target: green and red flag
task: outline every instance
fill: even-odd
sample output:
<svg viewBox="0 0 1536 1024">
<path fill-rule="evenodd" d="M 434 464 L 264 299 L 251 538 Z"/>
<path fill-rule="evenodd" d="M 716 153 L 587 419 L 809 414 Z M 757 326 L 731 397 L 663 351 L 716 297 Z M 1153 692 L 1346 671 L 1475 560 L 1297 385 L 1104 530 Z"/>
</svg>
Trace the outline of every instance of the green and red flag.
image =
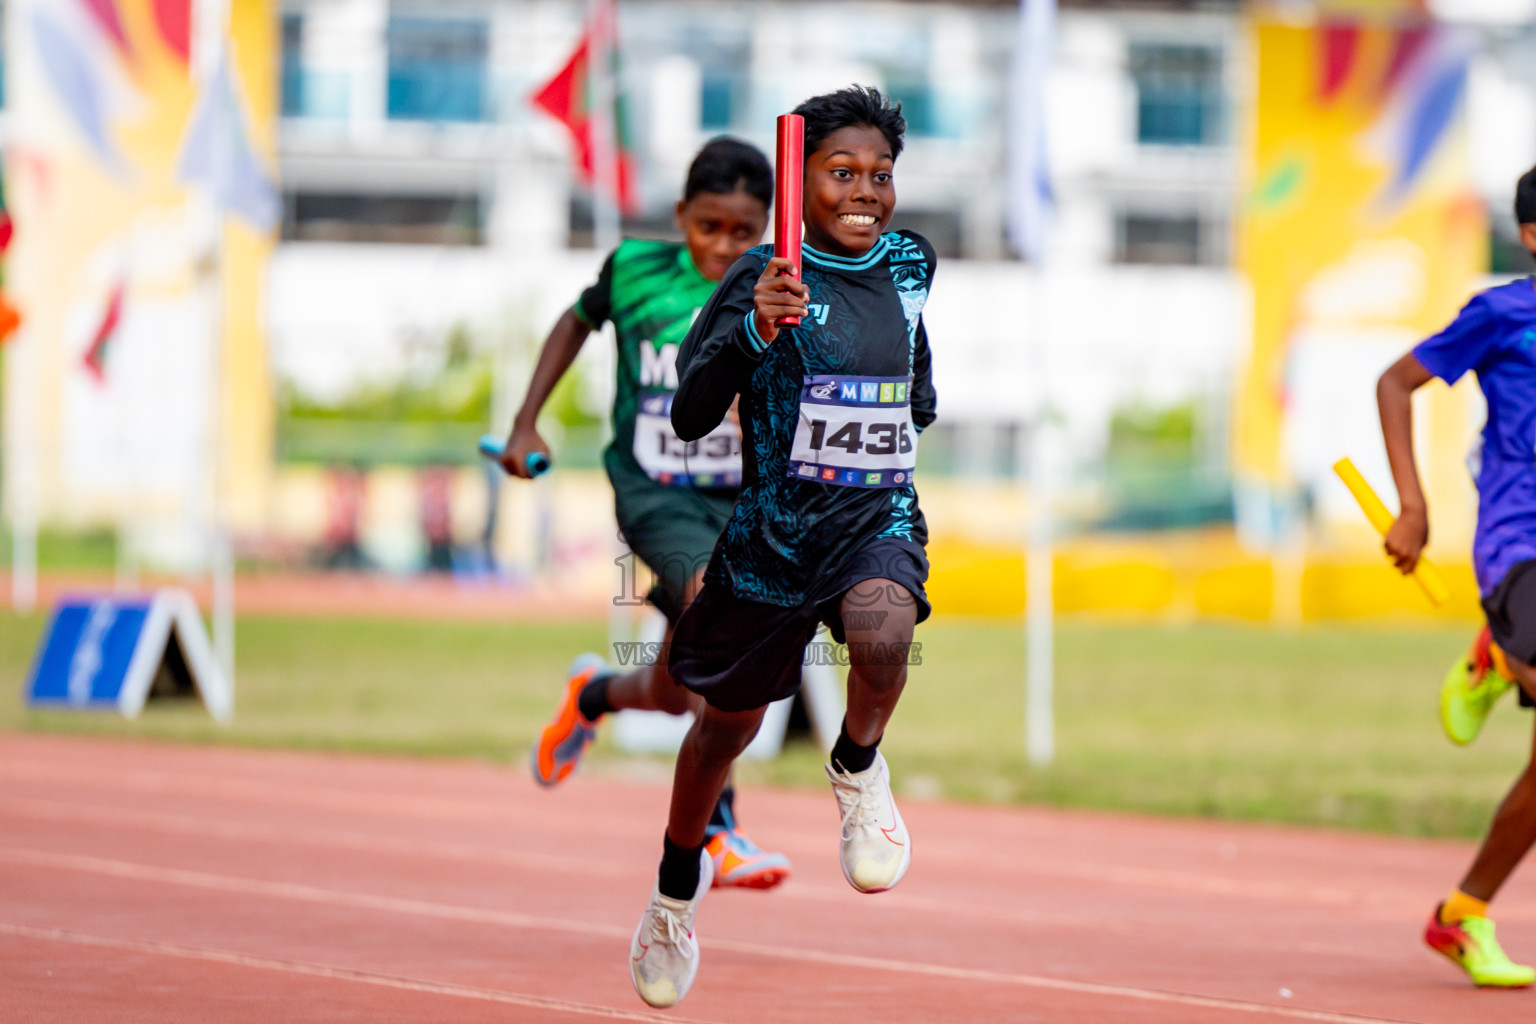
<svg viewBox="0 0 1536 1024">
<path fill-rule="evenodd" d="M 3 290 L 3 260 L 14 234 L 14 225 L 5 202 L 3 180 L 0 178 L 0 344 L 4 344 L 14 333 L 20 323 L 20 314 Z"/>
<path fill-rule="evenodd" d="M 570 133 L 576 148 L 577 165 L 583 180 L 594 189 L 598 189 L 598 150 L 602 140 L 598 133 L 607 125 L 611 130 L 614 165 L 614 198 L 621 211 L 630 212 L 634 207 L 634 155 L 626 142 L 616 74 L 617 59 L 615 10 L 610 0 L 597 0 L 592 6 L 578 45 L 564 66 L 530 98 L 532 103 L 561 121 Z M 613 99 L 611 117 L 604 119 L 594 117 L 596 96 L 605 93 Z"/>
<path fill-rule="evenodd" d="M 106 362 L 109 349 L 116 337 L 121 320 L 127 283 L 126 278 L 119 278 L 114 284 L 108 297 L 107 305 L 93 334 L 92 339 L 83 358 L 83 364 L 97 385 L 106 380 Z"/>
</svg>

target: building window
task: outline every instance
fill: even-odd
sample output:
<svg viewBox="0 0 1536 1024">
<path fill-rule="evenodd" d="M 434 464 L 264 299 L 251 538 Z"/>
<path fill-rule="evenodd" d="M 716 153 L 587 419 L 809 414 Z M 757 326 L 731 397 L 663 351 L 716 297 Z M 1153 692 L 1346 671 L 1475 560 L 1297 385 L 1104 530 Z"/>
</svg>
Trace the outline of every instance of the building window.
<svg viewBox="0 0 1536 1024">
<path fill-rule="evenodd" d="M 705 68 L 701 82 L 701 128 L 709 131 L 726 130 L 733 126 L 740 96 L 744 91 L 745 82 L 743 74 L 739 70 L 722 68 Z"/>
<path fill-rule="evenodd" d="M 387 112 L 390 119 L 465 122 L 486 120 L 485 97 L 488 44 L 486 23 L 475 19 L 390 16 L 388 30 Z"/>
<path fill-rule="evenodd" d="M 892 76 L 887 83 L 888 93 L 893 100 L 900 102 L 908 133 L 918 137 L 930 137 L 938 134 L 934 113 L 933 94 L 926 77 Z"/>
<path fill-rule="evenodd" d="M 474 195 L 411 195 L 304 191 L 286 194 L 282 235 L 285 240 L 398 244 L 475 245 L 483 244 L 483 215 L 481 199 Z"/>
<path fill-rule="evenodd" d="M 294 12 L 283 13 L 281 25 L 281 112 L 283 116 L 300 116 L 304 111 L 303 14 Z"/>
<path fill-rule="evenodd" d="M 890 230 L 912 230 L 926 237 L 941 259 L 958 258 L 962 255 L 963 232 L 961 215 L 958 209 L 921 209 L 910 206 L 900 206 L 891 221 Z"/>
<path fill-rule="evenodd" d="M 721 22 L 707 21 L 691 22 L 678 26 L 681 52 L 698 56 L 701 66 L 700 95 L 700 128 L 706 132 L 732 130 L 747 113 L 750 100 L 752 61 L 751 34 L 745 25 L 729 20 Z"/>
<path fill-rule="evenodd" d="M 5 28 L 9 23 L 8 13 L 6 9 L 8 5 L 4 0 L 0 0 L 0 108 L 5 107 L 7 98 L 5 87 L 6 76 L 5 71 L 6 55 L 10 53 Z"/>
<path fill-rule="evenodd" d="M 1128 264 L 1181 265 L 1206 265 L 1218 262 L 1216 233 L 1196 215 L 1175 215 L 1124 213 L 1117 216 L 1116 235 L 1116 262 Z"/>
<path fill-rule="evenodd" d="M 1524 275 L 1532 272 L 1532 256 L 1521 242 L 1516 225 L 1501 208 L 1490 212 L 1490 253 L 1489 268 L 1491 273 Z"/>
<path fill-rule="evenodd" d="M 1137 93 L 1137 139 L 1141 144 L 1164 145 L 1211 145 L 1220 141 L 1223 128 L 1222 56 L 1219 48 L 1204 46 L 1135 44 L 1130 49 L 1130 67 Z"/>
</svg>

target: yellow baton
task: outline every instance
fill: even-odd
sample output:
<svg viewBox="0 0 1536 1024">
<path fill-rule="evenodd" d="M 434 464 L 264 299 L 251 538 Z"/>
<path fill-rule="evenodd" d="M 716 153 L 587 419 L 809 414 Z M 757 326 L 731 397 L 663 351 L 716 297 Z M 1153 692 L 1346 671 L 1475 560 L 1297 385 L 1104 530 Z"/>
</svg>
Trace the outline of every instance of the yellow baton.
<svg viewBox="0 0 1536 1024">
<path fill-rule="evenodd" d="M 1380 534 L 1385 535 L 1396 519 L 1349 459 L 1345 457 L 1334 464 L 1333 469 L 1355 498 L 1367 518 Z M 1427 559 L 1421 556 L 1418 560 L 1412 574 L 1433 605 L 1441 606 L 1449 599 L 1449 590 L 1439 570 Z"/>
</svg>

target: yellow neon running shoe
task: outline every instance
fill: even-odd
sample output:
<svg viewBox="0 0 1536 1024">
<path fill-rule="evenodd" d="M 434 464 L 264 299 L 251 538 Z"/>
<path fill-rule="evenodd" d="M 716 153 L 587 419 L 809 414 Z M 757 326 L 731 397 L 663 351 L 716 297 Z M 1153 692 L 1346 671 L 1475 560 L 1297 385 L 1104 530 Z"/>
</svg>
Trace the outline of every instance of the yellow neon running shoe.
<svg viewBox="0 0 1536 1024">
<path fill-rule="evenodd" d="M 1520 988 L 1531 986 L 1536 979 L 1536 969 L 1511 962 L 1496 940 L 1494 923 L 1485 917 L 1467 917 L 1453 924 L 1442 924 L 1438 905 L 1426 928 L 1424 936 L 1426 944 L 1461 967 L 1476 985 L 1483 987 Z"/>
<path fill-rule="evenodd" d="M 1501 651 L 1493 644 L 1489 628 L 1484 624 L 1464 659 L 1458 659 L 1451 667 L 1442 684 L 1440 699 L 1440 720 L 1447 736 L 1454 744 L 1469 745 L 1478 735 L 1491 710 L 1500 698 L 1515 685 L 1506 672 Z"/>
</svg>

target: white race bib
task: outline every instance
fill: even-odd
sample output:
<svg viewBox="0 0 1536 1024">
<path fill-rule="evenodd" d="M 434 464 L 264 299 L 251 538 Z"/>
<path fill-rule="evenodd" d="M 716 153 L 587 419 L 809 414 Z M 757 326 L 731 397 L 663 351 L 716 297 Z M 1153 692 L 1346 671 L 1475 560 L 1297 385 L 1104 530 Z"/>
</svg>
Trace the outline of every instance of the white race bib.
<svg viewBox="0 0 1536 1024">
<path fill-rule="evenodd" d="M 911 377 L 859 377 L 817 375 L 804 377 L 799 416 L 787 475 L 842 486 L 881 488 L 905 486 L 911 484 L 915 465 L 917 435 L 911 420 L 910 399 Z"/>
<path fill-rule="evenodd" d="M 710 488 L 739 487 L 742 479 L 741 436 L 737 424 L 727 418 L 706 437 L 685 443 L 674 432 L 670 421 L 671 394 L 641 396 L 634 426 L 633 453 L 638 463 L 650 478 L 664 485 Z"/>
</svg>

